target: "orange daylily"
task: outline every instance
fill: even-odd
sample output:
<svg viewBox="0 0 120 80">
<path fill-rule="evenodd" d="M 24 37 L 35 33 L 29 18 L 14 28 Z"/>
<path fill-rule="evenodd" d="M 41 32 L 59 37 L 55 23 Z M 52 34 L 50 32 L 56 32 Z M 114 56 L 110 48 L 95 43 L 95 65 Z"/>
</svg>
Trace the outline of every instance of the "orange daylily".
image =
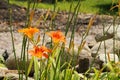
<svg viewBox="0 0 120 80">
<path fill-rule="evenodd" d="M 58 30 L 59 31 L 52 31 L 47 33 L 52 39 L 54 43 L 56 43 L 60 42 L 60 41 L 65 43 L 65 37 L 62 32 Z"/>
<path fill-rule="evenodd" d="M 35 57 L 41 58 L 43 56 L 46 58 L 48 58 L 48 54 L 45 54 L 50 52 L 52 51 L 44 46 L 38 47 L 40 46 L 34 46 L 34 49 L 29 51 L 29 53 L 33 56 L 37 56 Z"/>
<path fill-rule="evenodd" d="M 18 30 L 18 32 L 22 33 L 28 37 L 28 38 L 32 39 L 34 34 L 37 32 L 39 32 L 39 29 L 35 28 L 32 28 L 31 27 L 27 28 Z"/>
</svg>

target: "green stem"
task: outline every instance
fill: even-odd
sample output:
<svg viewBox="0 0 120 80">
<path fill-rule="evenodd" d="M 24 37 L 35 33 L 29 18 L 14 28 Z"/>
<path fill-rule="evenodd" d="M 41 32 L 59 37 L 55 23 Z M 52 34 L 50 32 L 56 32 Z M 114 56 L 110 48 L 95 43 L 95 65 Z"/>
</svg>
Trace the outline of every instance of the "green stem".
<svg viewBox="0 0 120 80">
<path fill-rule="evenodd" d="M 18 63 L 16 56 L 15 46 L 14 41 L 13 31 L 12 28 L 13 30 L 12 23 L 12 11 L 10 5 L 10 1 L 8 0 L 9 10 L 9 20 L 10 26 L 9 24 L 10 30 L 10 32 L 12 40 L 12 46 L 15 59 L 16 65 L 18 70 L 19 76 L 19 80 L 20 78 L 20 71 Z"/>
</svg>

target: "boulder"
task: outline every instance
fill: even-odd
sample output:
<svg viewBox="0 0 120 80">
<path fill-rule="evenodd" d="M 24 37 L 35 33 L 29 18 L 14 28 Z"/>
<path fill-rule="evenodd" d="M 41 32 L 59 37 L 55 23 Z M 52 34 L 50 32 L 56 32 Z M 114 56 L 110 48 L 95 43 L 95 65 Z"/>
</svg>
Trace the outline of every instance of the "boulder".
<svg viewBox="0 0 120 80">
<path fill-rule="evenodd" d="M 120 35 L 119 37 L 120 31 L 120 26 L 119 25 L 117 26 L 111 26 L 105 27 L 104 32 L 102 30 L 102 32 L 97 34 L 95 37 L 96 41 L 98 42 L 102 41 L 113 38 L 120 40 Z"/>
<path fill-rule="evenodd" d="M 114 36 L 114 34 L 104 33 L 106 34 L 100 33 L 98 34 L 96 34 L 95 38 L 97 42 L 103 41 L 109 39 L 113 38 Z"/>
<path fill-rule="evenodd" d="M 82 40 L 81 36 L 77 33 L 75 33 L 74 38 L 74 42 L 72 43 L 74 46 L 74 54 L 72 50 L 72 49 L 68 52 L 72 55 L 75 54 L 73 55 L 78 55 L 78 53 L 81 58 L 82 57 L 86 57 L 91 56 L 91 51 L 88 45 L 88 42 L 86 42 L 83 48 L 79 54 L 78 52 L 78 49 L 82 42 Z M 69 32 L 66 38 L 66 42 L 65 46 L 68 50 L 69 47 L 70 41 L 71 32 Z M 71 45 L 71 47 L 72 47 L 72 46 Z"/>
<path fill-rule="evenodd" d="M 75 42 L 74 44 L 74 48 L 72 48 L 69 50 L 68 51 L 69 47 L 69 43 L 66 43 L 65 53 L 61 55 L 62 57 L 61 62 L 62 64 L 66 62 L 70 62 L 71 59 L 71 66 L 73 67 L 77 65 L 78 65 L 78 68 L 76 70 L 79 72 L 85 72 L 89 67 L 91 62 L 90 62 L 92 57 L 91 56 L 91 50 L 89 48 L 87 43 L 85 44 L 82 50 L 78 53 L 78 48 L 80 44 L 79 40 L 78 42 Z M 80 68 L 85 65 L 84 62 L 85 64 L 86 62 L 86 66 L 85 67 L 83 71 L 83 68 Z"/>
<path fill-rule="evenodd" d="M 0 49 L 0 55 L 1 55 L 6 51 L 4 49 Z"/>
<path fill-rule="evenodd" d="M 99 56 L 98 56 L 100 60 L 104 62 L 105 63 L 109 62 L 109 60 L 110 58 L 110 61 L 113 61 L 118 62 L 119 60 L 118 56 L 115 54 L 111 54 L 106 55 L 104 54 L 99 54 Z M 108 55 L 109 55 L 109 59 L 108 56 Z"/>
<path fill-rule="evenodd" d="M 12 70 L 16 70 L 17 68 L 17 62 L 18 64 L 22 70 L 24 68 L 22 67 L 23 61 L 21 59 L 21 53 L 16 53 L 16 61 L 15 58 L 14 54 L 11 54 L 5 62 L 6 65 L 8 69 Z M 29 65 L 31 58 L 30 54 L 29 56 L 28 54 L 28 60 L 26 60 L 26 64 Z M 27 56 L 26 57 L 27 59 Z"/>
<path fill-rule="evenodd" d="M 110 61 L 113 61 L 115 58 L 115 62 L 118 62 L 119 60 L 119 58 L 118 58 L 120 55 L 120 41 L 111 39 L 107 40 L 105 40 L 105 44 L 104 46 L 104 41 L 100 42 L 99 42 L 91 49 L 92 53 L 92 56 L 96 58 L 99 57 L 99 59 L 105 63 L 109 62 L 108 61 L 108 56 L 110 59 Z M 106 52 L 106 56 L 105 54 Z M 107 55 L 109 54 L 109 56 Z"/>
<path fill-rule="evenodd" d="M 19 74 L 13 73 L 5 73 L 7 74 L 3 77 L 5 77 L 11 80 L 19 80 Z M 24 75 L 23 74 L 23 79 L 21 80 L 26 80 L 26 76 Z M 28 77 L 28 80 L 35 80 L 32 78 Z"/>
<path fill-rule="evenodd" d="M 3 54 L 2 53 L 2 57 L 4 58 L 5 61 L 9 56 L 9 54 L 6 49 Z"/>
<path fill-rule="evenodd" d="M 90 64 L 90 62 L 88 58 L 83 58 L 85 59 L 79 59 L 79 63 L 77 69 L 76 67 L 77 72 L 82 73 L 86 72 L 89 68 Z"/>
<path fill-rule="evenodd" d="M 4 71 L 8 70 L 8 69 L 4 67 L 0 67 L 0 80 L 3 80 L 4 77 L 6 72 Z"/>
<path fill-rule="evenodd" d="M 15 59 L 14 52 L 9 55 L 8 59 L 6 59 L 5 63 L 8 69 L 12 70 L 16 70 L 17 68 L 17 62 L 18 64 L 22 70 L 24 68 L 21 66 L 23 62 L 23 57 L 21 60 L 21 55 L 22 43 L 17 43 L 19 44 L 15 46 L 16 57 L 16 61 Z M 31 55 L 27 54 L 27 52 L 26 50 L 25 56 L 26 60 L 25 60 L 27 65 L 29 65 L 31 58 L 32 58 Z M 31 44 L 29 48 L 33 47 L 32 46 Z"/>
<path fill-rule="evenodd" d="M 17 70 L 12 70 L 4 69 L 0 69 L 0 73 L 1 71 L 0 76 L 0 80 L 6 79 L 7 78 L 9 80 L 19 80 L 19 75 Z M 21 80 L 26 80 L 25 74 L 24 76 L 23 74 L 23 79 Z M 28 80 L 35 80 L 32 78 L 28 77 Z"/>
<path fill-rule="evenodd" d="M 88 35 L 85 40 L 86 40 L 86 41 L 88 44 L 88 46 L 90 49 L 97 43 L 95 39 L 95 35 Z"/>
</svg>

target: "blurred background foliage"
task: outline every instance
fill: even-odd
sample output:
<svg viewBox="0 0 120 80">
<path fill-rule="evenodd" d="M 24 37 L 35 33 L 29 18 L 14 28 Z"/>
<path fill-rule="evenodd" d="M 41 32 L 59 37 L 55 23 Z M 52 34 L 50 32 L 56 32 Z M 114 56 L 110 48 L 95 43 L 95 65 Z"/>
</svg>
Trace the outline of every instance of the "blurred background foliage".
<svg viewBox="0 0 120 80">
<path fill-rule="evenodd" d="M 81 4 L 79 12 L 83 13 L 87 13 L 100 14 L 115 15 L 117 14 L 118 8 L 116 8 L 112 10 L 110 10 L 110 8 L 116 5 L 117 5 L 118 0 L 81 0 L 80 3 Z M 78 1 L 79 0 L 31 0 L 31 4 L 32 3 L 36 2 L 37 4 L 36 8 L 49 9 L 53 9 L 54 3 L 57 2 L 56 5 L 59 10 L 64 11 L 68 11 L 72 1 L 73 5 L 71 6 L 73 6 L 72 11 L 74 11 L 74 8 Z M 25 6 L 27 6 L 27 0 L 10 0 L 11 3 L 14 4 L 21 6 L 27 7 Z"/>
</svg>

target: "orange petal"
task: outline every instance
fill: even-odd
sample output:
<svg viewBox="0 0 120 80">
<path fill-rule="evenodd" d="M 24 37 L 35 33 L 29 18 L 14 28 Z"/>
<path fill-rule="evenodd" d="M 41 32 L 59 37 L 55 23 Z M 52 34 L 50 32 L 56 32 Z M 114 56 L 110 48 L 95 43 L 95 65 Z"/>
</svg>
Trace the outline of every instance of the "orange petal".
<svg viewBox="0 0 120 80">
<path fill-rule="evenodd" d="M 43 53 L 43 56 L 46 58 L 50 57 L 46 54 L 44 53 Z"/>
</svg>

